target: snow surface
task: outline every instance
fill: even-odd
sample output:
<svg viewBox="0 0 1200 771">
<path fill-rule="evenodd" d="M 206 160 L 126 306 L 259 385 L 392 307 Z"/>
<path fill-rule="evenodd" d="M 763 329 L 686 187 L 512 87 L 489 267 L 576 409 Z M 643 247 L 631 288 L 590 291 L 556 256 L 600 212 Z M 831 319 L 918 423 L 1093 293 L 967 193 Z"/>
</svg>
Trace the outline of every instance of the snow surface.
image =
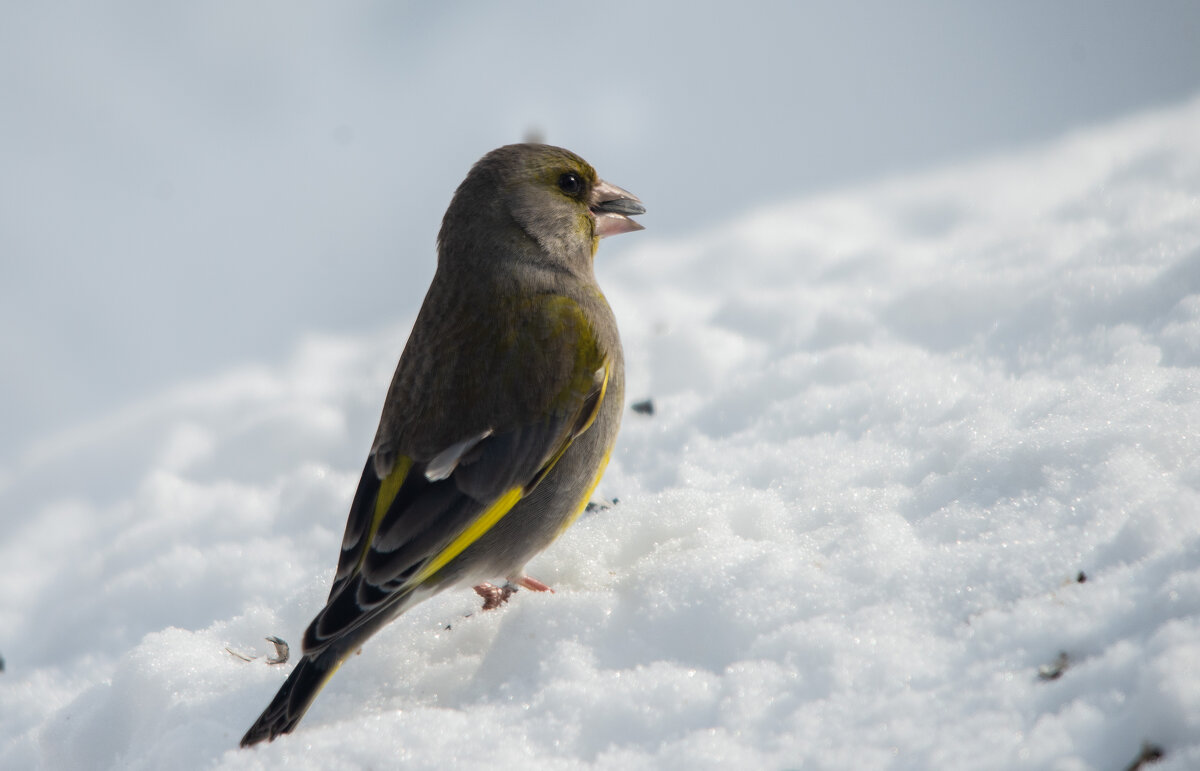
<svg viewBox="0 0 1200 771">
<path fill-rule="evenodd" d="M 439 596 L 390 625 L 339 671 L 295 734 L 249 751 L 235 745 L 290 668 L 265 665 L 269 633 L 297 643 L 328 587 L 350 496 L 411 317 L 370 337 L 307 337 L 284 366 L 239 369 L 171 391 L 47 443 L 9 484 L 25 515 L 5 512 L 0 568 L 0 768 L 487 768 L 1122 769 L 1149 743 L 1166 753 L 1155 769 L 1200 768 L 1200 100 L 1020 152 L 783 204 L 682 240 L 655 240 L 652 199 L 645 232 L 603 246 L 596 264 L 626 340 L 630 401 L 653 398 L 653 416 L 627 411 L 618 451 L 597 494 L 620 502 L 584 518 L 529 568 L 558 593 L 521 593 L 505 609 L 483 614 L 469 589 Z M 83 494 L 57 495 L 53 479 L 69 470 Z M 246 664 L 225 648 L 260 657 Z"/>
</svg>

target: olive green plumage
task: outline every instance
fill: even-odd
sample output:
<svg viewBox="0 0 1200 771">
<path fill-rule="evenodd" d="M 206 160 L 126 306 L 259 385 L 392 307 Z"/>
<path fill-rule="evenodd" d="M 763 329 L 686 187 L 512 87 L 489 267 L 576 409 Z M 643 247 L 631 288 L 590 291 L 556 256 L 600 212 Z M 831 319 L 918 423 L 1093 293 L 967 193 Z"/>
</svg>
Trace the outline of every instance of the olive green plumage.
<svg viewBox="0 0 1200 771">
<path fill-rule="evenodd" d="M 452 198 L 438 237 L 438 267 L 389 388 L 375 439 L 350 511 L 334 582 L 327 603 L 305 631 L 303 657 L 269 706 L 241 740 L 244 747 L 291 731 L 341 662 L 386 623 L 416 603 L 448 587 L 500 579 L 537 589 L 546 587 L 523 573 L 526 562 L 547 546 L 578 517 L 603 472 L 616 437 L 623 405 L 624 364 L 615 319 L 595 280 L 592 260 L 601 237 L 642 228 L 627 216 L 645 211 L 636 197 L 599 179 L 590 165 L 568 150 L 526 143 L 499 148 L 477 162 Z"/>
</svg>

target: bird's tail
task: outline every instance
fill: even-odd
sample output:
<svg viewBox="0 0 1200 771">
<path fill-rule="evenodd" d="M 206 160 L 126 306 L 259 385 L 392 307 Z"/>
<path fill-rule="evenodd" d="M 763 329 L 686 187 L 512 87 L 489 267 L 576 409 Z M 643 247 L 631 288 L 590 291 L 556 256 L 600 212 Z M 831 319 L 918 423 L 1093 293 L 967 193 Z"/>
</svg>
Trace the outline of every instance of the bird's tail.
<svg viewBox="0 0 1200 771">
<path fill-rule="evenodd" d="M 277 693 L 272 701 L 242 738 L 240 746 L 247 747 L 264 740 L 271 741 L 281 734 L 290 733 L 297 725 L 311 705 L 320 691 L 337 670 L 343 658 L 333 651 L 327 650 L 313 656 L 303 657 Z"/>
</svg>

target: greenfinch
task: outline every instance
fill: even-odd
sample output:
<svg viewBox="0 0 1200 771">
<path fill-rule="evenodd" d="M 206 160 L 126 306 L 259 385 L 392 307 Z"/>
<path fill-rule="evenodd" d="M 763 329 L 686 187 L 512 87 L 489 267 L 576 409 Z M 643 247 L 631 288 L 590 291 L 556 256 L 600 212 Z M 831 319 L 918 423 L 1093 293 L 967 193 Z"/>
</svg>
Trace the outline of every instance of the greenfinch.
<svg viewBox="0 0 1200 771">
<path fill-rule="evenodd" d="M 593 260 L 600 238 L 643 228 L 629 217 L 646 211 L 637 197 L 600 179 L 587 161 L 564 149 L 539 144 L 516 144 L 495 149 L 477 162 L 454 194 L 438 234 L 438 266 L 391 382 L 374 442 L 351 506 L 330 595 L 303 635 L 303 655 L 272 701 L 240 741 L 245 747 L 292 731 L 341 663 L 380 628 L 416 604 L 454 585 L 474 585 L 489 609 L 508 599 L 517 586 L 542 592 L 550 588 L 524 573 L 525 564 L 576 521 L 604 472 L 617 435 L 623 406 L 624 364 L 616 322 L 594 275 Z"/>
</svg>

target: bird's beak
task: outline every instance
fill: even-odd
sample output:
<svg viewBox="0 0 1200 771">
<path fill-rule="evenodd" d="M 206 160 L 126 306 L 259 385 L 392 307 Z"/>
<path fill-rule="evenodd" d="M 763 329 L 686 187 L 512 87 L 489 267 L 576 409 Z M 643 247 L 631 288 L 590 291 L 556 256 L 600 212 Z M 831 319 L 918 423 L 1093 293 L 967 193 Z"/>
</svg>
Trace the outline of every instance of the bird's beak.
<svg viewBox="0 0 1200 771">
<path fill-rule="evenodd" d="M 645 213 L 646 209 L 635 195 L 600 179 L 593 188 L 589 203 L 591 212 L 596 220 L 595 233 L 598 238 L 644 229 L 643 225 L 631 219 L 629 215 L 637 215 Z"/>
</svg>

